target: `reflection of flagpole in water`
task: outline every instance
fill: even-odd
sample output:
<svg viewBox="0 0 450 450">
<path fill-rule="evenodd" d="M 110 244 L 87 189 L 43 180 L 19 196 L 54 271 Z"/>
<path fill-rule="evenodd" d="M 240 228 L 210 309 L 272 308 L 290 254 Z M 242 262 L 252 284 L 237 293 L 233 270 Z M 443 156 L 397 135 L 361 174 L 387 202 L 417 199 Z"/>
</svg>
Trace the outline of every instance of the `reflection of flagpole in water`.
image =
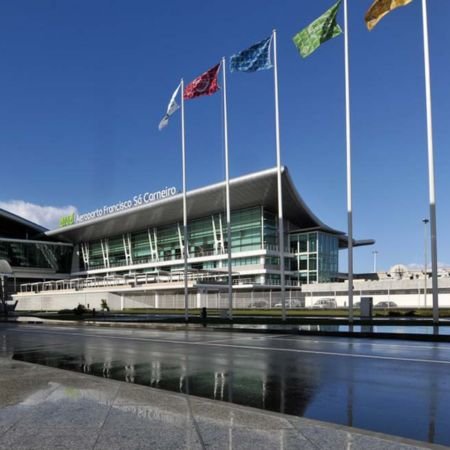
<svg viewBox="0 0 450 450">
<path fill-rule="evenodd" d="M 266 403 L 267 385 L 267 378 L 265 374 L 263 375 L 262 386 L 262 406 L 264 410 L 266 407 Z"/>
<path fill-rule="evenodd" d="M 232 396 L 233 389 L 232 391 L 233 385 L 233 372 L 234 371 L 230 370 L 227 375 L 228 385 L 228 401 L 232 403 L 233 401 L 233 394 Z M 230 367 L 231 367 L 230 363 L 229 366 Z"/>
<path fill-rule="evenodd" d="M 215 401 L 217 398 L 218 380 L 218 373 L 216 372 L 214 372 L 214 382 L 213 397 Z"/>
<path fill-rule="evenodd" d="M 232 450 L 233 448 L 233 435 L 234 417 L 234 413 L 235 412 L 231 411 L 230 416 L 229 436 L 229 450 Z"/>
<path fill-rule="evenodd" d="M 353 380 L 352 378 L 349 384 L 348 383 L 347 398 L 347 425 L 351 427 L 352 425 L 353 427 Z"/>
<path fill-rule="evenodd" d="M 434 443 L 435 439 L 436 419 L 436 413 L 438 408 L 437 401 L 438 403 L 437 388 L 437 382 L 435 372 L 433 371 L 430 376 L 431 376 L 430 390 L 429 397 L 430 401 L 429 410 L 428 435 L 428 442 Z M 437 350 L 434 347 L 433 352 L 433 360 L 438 360 Z"/>
<path fill-rule="evenodd" d="M 181 370 L 180 381 L 180 392 L 183 392 L 183 383 L 185 386 L 185 394 L 188 395 L 190 394 L 189 385 L 189 371 L 188 358 L 186 355 L 183 359 Z"/>
<path fill-rule="evenodd" d="M 285 380 L 286 374 L 285 359 L 283 358 L 281 366 L 281 371 L 280 375 L 281 379 L 280 387 L 281 391 L 280 400 L 280 412 L 283 413 L 285 412 L 285 394 L 286 384 Z"/>
</svg>

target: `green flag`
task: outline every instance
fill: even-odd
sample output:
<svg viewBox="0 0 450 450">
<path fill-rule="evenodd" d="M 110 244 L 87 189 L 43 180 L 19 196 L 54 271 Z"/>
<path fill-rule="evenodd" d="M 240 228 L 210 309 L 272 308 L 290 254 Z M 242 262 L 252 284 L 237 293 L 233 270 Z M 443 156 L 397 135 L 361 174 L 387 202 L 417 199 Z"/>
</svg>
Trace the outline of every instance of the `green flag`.
<svg viewBox="0 0 450 450">
<path fill-rule="evenodd" d="M 293 41 L 303 58 L 307 57 L 312 53 L 323 43 L 341 34 L 342 30 L 336 21 L 336 16 L 342 0 L 340 0 L 317 19 L 308 26 L 302 30 L 293 37 Z"/>
</svg>

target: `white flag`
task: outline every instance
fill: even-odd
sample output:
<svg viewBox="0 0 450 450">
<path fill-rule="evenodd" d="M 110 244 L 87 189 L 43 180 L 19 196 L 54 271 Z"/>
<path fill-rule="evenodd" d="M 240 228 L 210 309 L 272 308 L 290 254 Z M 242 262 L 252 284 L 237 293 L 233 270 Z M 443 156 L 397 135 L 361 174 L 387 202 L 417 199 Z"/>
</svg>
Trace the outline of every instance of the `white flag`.
<svg viewBox="0 0 450 450">
<path fill-rule="evenodd" d="M 177 103 L 176 100 L 181 84 L 180 84 L 173 93 L 167 108 L 167 112 L 166 113 L 162 119 L 159 124 L 159 130 L 161 130 L 168 125 L 169 119 L 170 116 L 180 107 Z"/>
</svg>

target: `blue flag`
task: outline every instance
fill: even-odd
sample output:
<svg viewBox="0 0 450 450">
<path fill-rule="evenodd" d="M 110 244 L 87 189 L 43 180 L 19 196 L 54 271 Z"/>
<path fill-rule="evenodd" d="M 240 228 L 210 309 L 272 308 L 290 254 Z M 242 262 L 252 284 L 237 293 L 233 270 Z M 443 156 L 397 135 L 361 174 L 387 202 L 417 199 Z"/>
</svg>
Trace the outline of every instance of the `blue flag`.
<svg viewBox="0 0 450 450">
<path fill-rule="evenodd" d="M 270 51 L 272 36 L 271 36 L 253 45 L 247 49 L 233 55 L 230 59 L 230 68 L 231 72 L 237 71 L 246 72 L 253 72 L 272 68 L 273 66 L 271 59 Z"/>
</svg>

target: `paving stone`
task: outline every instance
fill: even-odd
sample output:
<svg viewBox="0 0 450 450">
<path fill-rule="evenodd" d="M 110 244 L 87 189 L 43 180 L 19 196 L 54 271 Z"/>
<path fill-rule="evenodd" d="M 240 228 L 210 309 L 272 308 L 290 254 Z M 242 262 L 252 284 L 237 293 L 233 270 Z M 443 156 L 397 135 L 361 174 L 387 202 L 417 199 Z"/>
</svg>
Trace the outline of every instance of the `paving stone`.
<svg viewBox="0 0 450 450">
<path fill-rule="evenodd" d="M 83 450 L 92 449 L 98 436 L 98 430 L 86 428 L 81 429 L 77 426 L 65 427 L 45 427 L 40 425 L 32 428 L 13 427 L 2 436 L 0 442 L 0 450 L 49 450 L 58 449 Z"/>
<path fill-rule="evenodd" d="M 163 409 L 163 410 L 181 413 L 186 412 L 188 407 L 186 397 L 182 395 L 171 394 L 160 390 L 143 388 L 142 386 L 131 385 L 123 383 L 118 392 L 115 398 L 114 403 L 115 406 L 128 405 L 147 405 Z"/>
<path fill-rule="evenodd" d="M 13 406 L 11 406 L 0 409 L 0 435 L 7 431 L 9 429 L 17 422 L 21 419 L 22 413 L 19 409 Z"/>
<path fill-rule="evenodd" d="M 195 417 L 213 419 L 219 422 L 229 422 L 232 416 L 235 426 L 265 430 L 276 429 L 274 430 L 285 429 L 291 429 L 293 426 L 288 420 L 280 415 L 271 414 L 251 408 L 237 407 L 234 405 L 221 402 L 216 402 L 190 397 L 190 406 Z"/>
<path fill-rule="evenodd" d="M 291 430 L 282 429 L 276 430 L 270 429 L 270 430 L 250 428 L 243 427 L 231 420 L 227 423 L 201 418 L 197 422 L 205 447 L 212 450 L 226 450 L 233 449 L 252 450 L 256 449 L 273 450 L 296 448 L 301 448 L 305 450 L 311 450 L 316 449 L 299 432 Z"/>
<path fill-rule="evenodd" d="M 102 429 L 95 447 L 96 450 L 105 449 L 111 450 L 118 449 L 201 449 L 202 446 L 198 435 L 189 416 L 182 414 L 162 413 L 156 408 L 131 405 L 113 407 Z"/>
</svg>

